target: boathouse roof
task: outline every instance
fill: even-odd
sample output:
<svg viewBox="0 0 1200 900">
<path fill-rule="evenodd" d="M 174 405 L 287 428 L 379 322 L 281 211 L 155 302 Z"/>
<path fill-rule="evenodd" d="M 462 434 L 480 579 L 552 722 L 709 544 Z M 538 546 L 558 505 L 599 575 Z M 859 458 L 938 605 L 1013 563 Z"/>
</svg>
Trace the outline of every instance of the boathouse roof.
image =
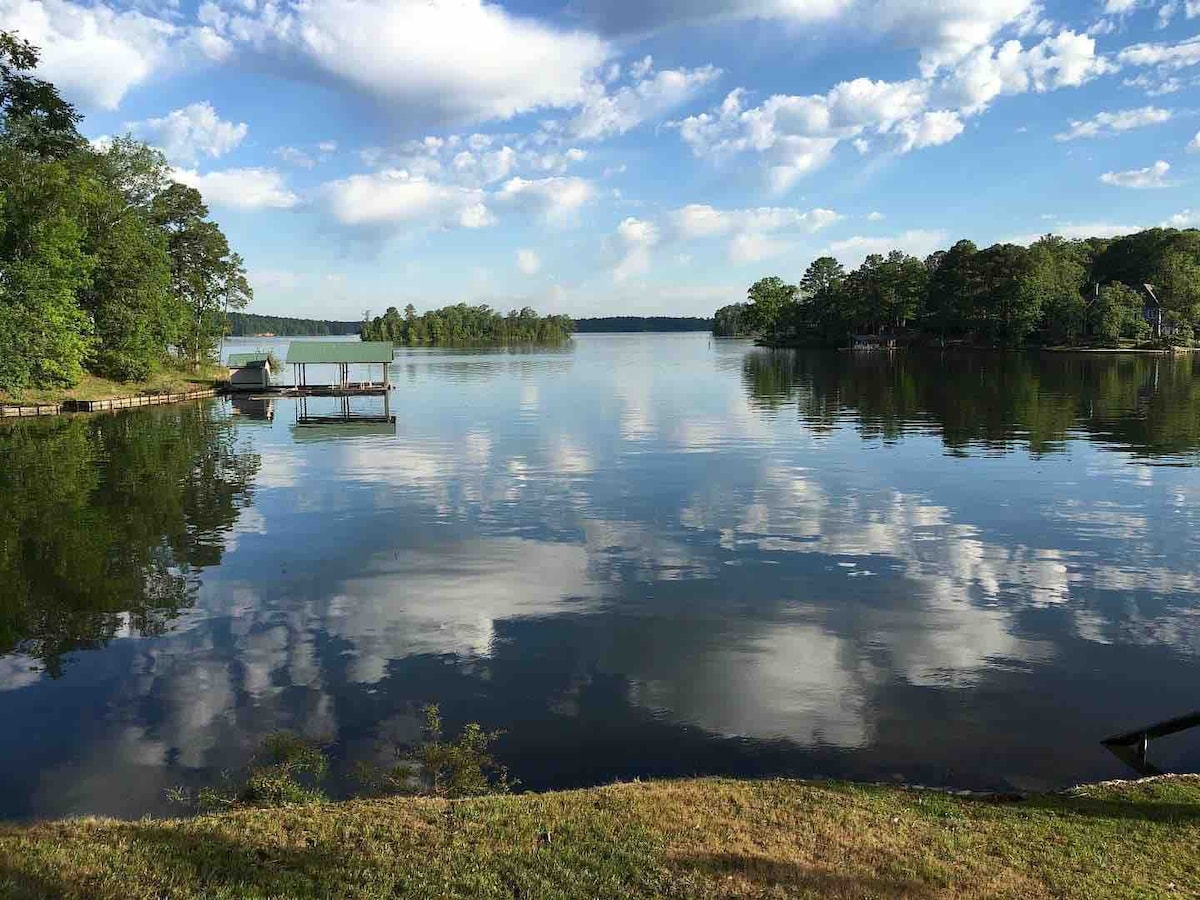
<svg viewBox="0 0 1200 900">
<path fill-rule="evenodd" d="M 393 343 L 385 341 L 292 341 L 289 346 L 286 360 L 287 364 L 371 364 L 390 363 L 393 358 Z"/>
<path fill-rule="evenodd" d="M 258 352 L 230 353 L 225 364 L 229 368 L 238 368 L 248 366 L 254 363 L 268 362 L 268 354 L 265 350 Z"/>
</svg>

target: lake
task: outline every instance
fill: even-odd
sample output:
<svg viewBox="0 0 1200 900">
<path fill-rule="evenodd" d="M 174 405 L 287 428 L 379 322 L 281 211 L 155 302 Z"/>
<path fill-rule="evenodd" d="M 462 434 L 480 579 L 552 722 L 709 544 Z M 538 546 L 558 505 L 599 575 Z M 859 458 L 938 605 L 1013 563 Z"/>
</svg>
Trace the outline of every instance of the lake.
<svg viewBox="0 0 1200 900">
<path fill-rule="evenodd" d="M 895 780 L 969 788 L 1042 789 L 1131 774 L 1098 743 L 1104 736 L 1200 708 L 1200 369 L 1191 356 L 786 352 L 697 335 L 581 335 L 567 348 L 530 352 L 400 351 L 392 368 L 394 425 L 297 426 L 294 400 L 222 399 L 103 415 L 20 421 L 0 426 L 0 815 L 14 819 L 94 812 L 124 816 L 171 813 L 167 788 L 208 784 L 244 764 L 265 734 L 286 728 L 329 743 L 339 792 L 351 767 L 417 735 L 420 705 L 437 701 L 450 727 L 470 721 L 504 731 L 495 754 L 529 790 L 702 773 Z M 1200 769 L 1200 738 L 1184 735 L 1152 745 L 1153 760 L 1168 769 Z"/>
</svg>

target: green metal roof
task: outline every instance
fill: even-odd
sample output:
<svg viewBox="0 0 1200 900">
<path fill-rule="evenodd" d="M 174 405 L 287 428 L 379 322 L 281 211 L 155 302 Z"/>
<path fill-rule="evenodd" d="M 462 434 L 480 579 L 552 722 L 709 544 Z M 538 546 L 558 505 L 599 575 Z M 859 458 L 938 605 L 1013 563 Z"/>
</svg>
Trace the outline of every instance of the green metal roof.
<svg viewBox="0 0 1200 900">
<path fill-rule="evenodd" d="M 343 341 L 338 342 L 326 341 L 292 341 L 289 346 L 286 362 L 304 364 L 369 364 L 390 363 L 393 358 L 393 344 L 389 342 Z"/>
<path fill-rule="evenodd" d="M 269 354 L 265 351 L 255 352 L 232 353 L 227 357 L 226 366 L 230 368 L 235 368 L 245 366 L 255 362 L 266 361 Z"/>
</svg>

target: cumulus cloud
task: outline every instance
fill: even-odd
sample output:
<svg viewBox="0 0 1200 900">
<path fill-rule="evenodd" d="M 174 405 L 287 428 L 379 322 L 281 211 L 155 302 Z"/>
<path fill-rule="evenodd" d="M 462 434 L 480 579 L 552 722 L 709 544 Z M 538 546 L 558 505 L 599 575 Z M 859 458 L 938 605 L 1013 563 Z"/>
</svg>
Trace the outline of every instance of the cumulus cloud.
<svg viewBox="0 0 1200 900">
<path fill-rule="evenodd" d="M 204 101 L 173 110 L 164 117 L 126 123 L 126 128 L 135 135 L 161 148 L 172 162 L 181 165 L 194 165 L 200 157 L 217 158 L 228 153 L 241 144 L 249 130 L 247 124 L 221 120 L 211 103 Z"/>
<path fill-rule="evenodd" d="M 626 133 L 649 119 L 664 115 L 689 100 L 720 75 L 720 70 L 712 66 L 693 69 L 676 69 L 653 71 L 651 58 L 647 56 L 633 67 L 638 80 L 611 92 L 598 83 L 568 127 L 571 136 L 585 140 L 598 140 Z"/>
<path fill-rule="evenodd" d="M 0 0 L 0 24 L 41 48 L 40 75 L 54 82 L 67 98 L 86 108 L 116 109 L 129 91 L 147 82 L 153 74 L 188 57 L 200 55 L 220 56 L 221 49 L 212 32 L 205 27 L 187 28 L 139 11 L 99 2 L 85 4 L 61 0 Z"/>
<path fill-rule="evenodd" d="M 623 250 L 623 255 L 613 271 L 613 279 L 618 282 L 623 282 L 633 277 L 646 274 L 651 267 L 651 250 L 659 241 L 660 235 L 657 226 L 651 222 L 628 217 L 618 224 L 617 235 Z"/>
<path fill-rule="evenodd" d="M 1022 94 L 1031 91 L 1041 93 L 1068 87 L 1077 87 L 1102 74 L 1112 71 L 1113 65 L 1097 54 L 1094 37 L 1065 30 L 1026 49 L 1016 40 L 1011 40 L 998 47 L 982 46 L 964 56 L 939 85 L 939 95 L 942 100 L 969 113 L 981 112 L 998 96 Z"/>
<path fill-rule="evenodd" d="M 900 81 L 886 81 L 861 78 L 839 83 L 824 94 L 798 96 L 774 95 L 756 107 L 746 107 L 744 90 L 732 90 L 717 109 L 689 117 L 678 123 L 680 134 L 695 155 L 719 161 L 744 153 L 757 153 L 774 189 L 786 191 L 801 177 L 825 165 L 841 142 L 850 142 L 861 155 L 877 142 L 896 154 L 949 143 L 965 131 L 963 117 L 980 113 L 998 96 L 1042 91 L 1078 86 L 1112 69 L 1112 65 L 1097 54 L 1093 38 L 1066 30 L 1027 48 L 1014 39 L 997 48 L 987 45 L 975 46 L 975 37 L 963 39 L 974 48 L 946 56 L 946 61 L 927 68 L 925 77 Z"/>
<path fill-rule="evenodd" d="M 534 275 L 541 269 L 541 261 L 537 253 L 530 249 L 519 249 L 516 255 L 516 262 L 518 270 L 525 275 Z"/>
<path fill-rule="evenodd" d="M 1189 208 L 1182 211 L 1170 217 L 1164 224 L 1166 227 L 1183 228 L 1196 228 L 1200 227 L 1200 210 L 1193 210 Z"/>
<path fill-rule="evenodd" d="M 1118 111 L 1103 111 L 1088 120 L 1072 120 L 1068 130 L 1054 136 L 1057 141 L 1068 141 L 1114 134 L 1167 122 L 1172 118 L 1172 111 L 1151 106 Z"/>
<path fill-rule="evenodd" d="M 897 126 L 897 132 L 901 139 L 897 149 L 903 153 L 922 148 L 936 146 L 948 143 L 964 131 L 964 124 L 956 112 L 943 110 L 924 113 L 918 117 L 906 120 Z"/>
<path fill-rule="evenodd" d="M 297 206 L 301 199 L 288 188 L 282 174 L 274 169 L 252 167 L 214 171 L 202 174 L 194 170 L 184 169 L 175 169 L 172 174 L 176 180 L 199 190 L 208 204 L 241 210 L 285 209 Z"/>
<path fill-rule="evenodd" d="M 321 192 L 329 213 L 342 225 L 361 228 L 386 230 L 403 227 L 481 228 L 493 223 L 493 217 L 486 205 L 484 191 L 437 183 L 396 170 L 386 170 L 378 173 L 353 175 L 324 185 Z"/>
<path fill-rule="evenodd" d="M 208 0 L 201 9 L 201 20 L 237 51 L 264 54 L 309 66 L 314 77 L 334 81 L 399 109 L 417 120 L 439 122 L 505 119 L 535 110 L 573 107 L 585 100 L 593 72 L 613 54 L 607 42 L 587 32 L 563 30 L 509 13 L 501 5 L 480 0 L 311 0 L 287 4 L 248 5 L 239 0 Z"/>
<path fill-rule="evenodd" d="M 1171 167 L 1166 161 L 1160 160 L 1148 167 L 1125 171 L 1109 171 L 1100 176 L 1100 182 L 1114 186 L 1137 189 L 1148 189 L 1169 187 L 1173 184 L 1166 179 Z"/>
<path fill-rule="evenodd" d="M 497 202 L 515 208 L 533 212 L 548 222 L 561 224 L 572 221 L 579 209 L 593 197 L 594 189 L 590 181 L 571 176 L 554 176 L 540 179 L 510 178 L 494 196 Z"/>
<path fill-rule="evenodd" d="M 1015 27 L 1022 32 L 1037 28 L 1039 5 L 1033 0 L 941 0 L 932 3 L 925 0 L 878 0 L 873 4 L 866 4 L 872 14 L 870 19 L 878 30 L 908 41 L 922 50 L 921 65 L 923 74 L 929 76 L 942 67 L 953 64 L 977 48 L 988 44 L 1006 27 Z"/>
<path fill-rule="evenodd" d="M 1196 136 L 1191 140 L 1187 146 L 1188 152 L 1200 152 L 1200 132 L 1197 132 Z"/>
</svg>

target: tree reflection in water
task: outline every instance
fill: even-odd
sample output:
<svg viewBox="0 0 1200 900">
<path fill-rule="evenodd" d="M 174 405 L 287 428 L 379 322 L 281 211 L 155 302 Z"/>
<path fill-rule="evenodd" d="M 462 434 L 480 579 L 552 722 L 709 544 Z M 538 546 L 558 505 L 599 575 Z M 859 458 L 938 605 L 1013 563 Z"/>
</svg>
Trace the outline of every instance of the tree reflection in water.
<svg viewBox="0 0 1200 900">
<path fill-rule="evenodd" d="M 226 534 L 252 499 L 252 483 L 261 459 L 238 444 L 233 426 L 215 402 L 157 407 L 128 414 L 40 419 L 0 427 L 0 599 L 0 656 L 19 652 L 57 678 L 72 651 L 102 646 L 122 632 L 158 636 L 194 602 L 200 570 L 220 563 Z"/>
<path fill-rule="evenodd" d="M 1060 451 L 1074 432 L 1144 457 L 1194 457 L 1200 444 L 1200 364 L 1193 355 L 1141 355 L 1042 353 L 937 353 L 913 351 L 869 353 L 762 350 L 748 353 L 743 364 L 743 381 L 753 406 L 768 412 L 792 406 L 815 433 L 829 432 L 840 422 L 852 421 L 865 439 L 897 440 L 906 433 L 935 433 L 952 452 L 1005 451 L 1021 445 L 1034 455 Z"/>
</svg>

